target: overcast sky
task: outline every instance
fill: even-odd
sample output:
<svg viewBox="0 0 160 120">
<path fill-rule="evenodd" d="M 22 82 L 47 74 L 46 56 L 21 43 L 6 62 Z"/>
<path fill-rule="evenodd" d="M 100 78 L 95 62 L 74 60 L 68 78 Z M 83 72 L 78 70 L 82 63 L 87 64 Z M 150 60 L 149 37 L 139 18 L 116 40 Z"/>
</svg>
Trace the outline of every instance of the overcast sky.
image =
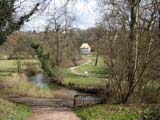
<svg viewBox="0 0 160 120">
<path fill-rule="evenodd" d="M 83 29 L 85 29 L 89 27 L 93 27 L 94 26 L 96 22 L 97 10 L 97 5 L 96 0 L 77 0 L 79 1 L 75 3 L 74 6 L 71 7 L 76 19 L 73 23 L 73 26 L 76 27 Z M 49 16 L 50 11 L 51 12 L 53 12 L 53 4 L 52 2 L 45 12 L 41 13 L 37 12 L 36 14 L 31 17 L 29 21 L 25 23 L 21 30 L 26 31 L 32 31 L 34 30 L 39 31 L 43 31 L 47 23 L 47 20 Z M 33 0 L 29 0 L 31 1 L 29 2 L 28 0 L 27 5 L 25 2 L 24 5 L 27 8 L 31 8 L 35 5 L 34 4 Z M 56 0 L 59 1 L 61 1 L 60 0 Z M 58 3 L 59 5 L 61 4 L 59 3 Z M 34 0 L 35 1 L 37 0 Z M 62 1 L 64 0 L 61 0 Z"/>
</svg>

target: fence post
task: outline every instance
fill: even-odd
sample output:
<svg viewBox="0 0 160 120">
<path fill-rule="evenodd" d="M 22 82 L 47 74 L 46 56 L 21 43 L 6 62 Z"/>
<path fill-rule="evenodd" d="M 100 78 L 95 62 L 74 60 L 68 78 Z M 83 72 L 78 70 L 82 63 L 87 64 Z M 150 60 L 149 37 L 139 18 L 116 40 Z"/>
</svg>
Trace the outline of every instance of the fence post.
<svg viewBox="0 0 160 120">
<path fill-rule="evenodd" d="M 74 98 L 73 105 L 76 106 L 76 97 L 79 95 L 75 95 Z"/>
</svg>

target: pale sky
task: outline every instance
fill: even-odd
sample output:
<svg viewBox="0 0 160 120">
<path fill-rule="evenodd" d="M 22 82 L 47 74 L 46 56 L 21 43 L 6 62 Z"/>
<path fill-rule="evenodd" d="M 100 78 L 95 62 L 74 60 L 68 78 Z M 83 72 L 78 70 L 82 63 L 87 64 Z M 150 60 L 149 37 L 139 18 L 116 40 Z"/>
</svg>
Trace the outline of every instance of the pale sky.
<svg viewBox="0 0 160 120">
<path fill-rule="evenodd" d="M 71 7 L 76 19 L 73 23 L 73 27 L 77 27 L 83 29 L 85 29 L 89 27 L 93 27 L 94 26 L 96 22 L 97 10 L 97 4 L 96 0 L 76 0 L 78 1 L 71 6 Z M 41 13 L 37 12 L 36 14 L 31 17 L 29 21 L 25 23 L 21 30 L 26 31 L 32 31 L 34 30 L 39 31 L 43 31 L 45 27 L 47 24 L 47 20 L 49 17 L 50 12 L 53 12 L 53 5 L 51 2 L 51 4 L 45 12 Z M 37 0 L 31 0 L 33 2 L 28 2 L 28 4 L 25 3 L 25 7 L 28 8 L 32 8 L 30 7 L 34 5 L 33 3 Z"/>
</svg>

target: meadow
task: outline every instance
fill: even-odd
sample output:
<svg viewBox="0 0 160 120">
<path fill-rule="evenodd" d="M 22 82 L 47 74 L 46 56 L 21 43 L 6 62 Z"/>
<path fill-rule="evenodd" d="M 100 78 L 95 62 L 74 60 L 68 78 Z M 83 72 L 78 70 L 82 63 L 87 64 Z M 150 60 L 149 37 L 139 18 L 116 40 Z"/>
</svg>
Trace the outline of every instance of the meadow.
<svg viewBox="0 0 160 120">
<path fill-rule="evenodd" d="M 3 78 L 11 75 L 12 74 L 17 72 L 17 60 L 0 60 L 0 79 L 4 79 Z M 35 59 L 29 59 L 27 60 L 26 58 L 25 60 L 21 60 L 21 64 L 22 70 L 23 70 L 30 66 L 38 66 L 39 65 L 39 61 Z"/>
<path fill-rule="evenodd" d="M 68 85 L 70 84 L 80 87 L 90 87 L 92 88 L 99 87 L 97 88 L 101 87 L 105 87 L 105 85 L 107 81 L 107 79 L 105 79 L 106 75 L 108 71 L 106 68 L 106 65 L 105 65 L 103 60 L 102 57 L 99 57 L 99 61 L 96 67 L 94 64 L 95 64 L 95 56 L 85 56 L 85 59 L 90 59 L 91 62 L 87 63 L 89 64 L 81 65 L 75 69 L 75 71 L 82 75 L 80 75 L 73 73 L 71 70 L 67 69 L 64 74 L 64 83 Z M 85 76 L 83 75 L 86 70 L 88 72 L 88 76 Z"/>
</svg>

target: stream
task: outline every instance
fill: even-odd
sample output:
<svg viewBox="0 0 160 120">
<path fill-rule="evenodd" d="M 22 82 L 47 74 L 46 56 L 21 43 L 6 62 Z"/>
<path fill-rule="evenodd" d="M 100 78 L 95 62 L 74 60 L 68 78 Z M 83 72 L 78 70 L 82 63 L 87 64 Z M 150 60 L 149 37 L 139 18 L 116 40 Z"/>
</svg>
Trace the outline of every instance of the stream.
<svg viewBox="0 0 160 120">
<path fill-rule="evenodd" d="M 41 88 L 49 86 L 48 85 L 48 83 L 46 82 L 44 74 L 41 72 L 39 73 L 35 74 L 37 75 L 31 76 L 29 77 L 30 81 L 37 86 L 41 87 Z"/>
<path fill-rule="evenodd" d="M 73 102 L 75 102 L 70 104 L 74 105 L 73 104 L 76 106 L 83 106 L 96 104 L 104 102 L 104 97 L 102 96 L 92 94 L 92 95 L 90 94 L 79 92 L 75 90 L 71 90 L 64 87 L 60 87 L 60 89 L 54 90 L 55 98 L 57 95 L 57 98 L 62 98 L 69 99 Z M 30 77 L 31 82 L 37 86 L 41 87 L 42 88 L 48 87 L 48 84 L 46 80 L 45 81 L 45 76 L 42 72 L 40 73 L 39 73 L 35 75 Z"/>
</svg>

